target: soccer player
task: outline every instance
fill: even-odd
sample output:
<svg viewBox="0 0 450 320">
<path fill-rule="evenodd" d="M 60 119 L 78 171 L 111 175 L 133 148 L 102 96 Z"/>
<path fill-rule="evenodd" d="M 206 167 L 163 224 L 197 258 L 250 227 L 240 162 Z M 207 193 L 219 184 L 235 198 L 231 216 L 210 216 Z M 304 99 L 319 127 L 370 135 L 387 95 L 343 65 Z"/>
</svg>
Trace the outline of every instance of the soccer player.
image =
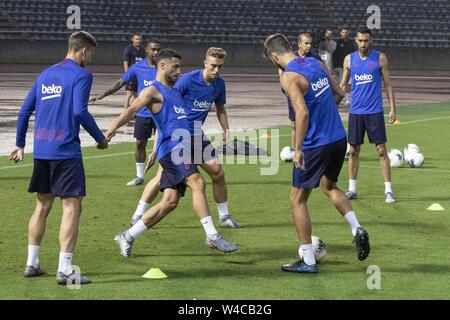
<svg viewBox="0 0 450 320">
<path fill-rule="evenodd" d="M 368 234 L 360 225 L 345 194 L 336 185 L 343 162 L 346 149 L 346 133 L 337 109 L 336 100 L 341 100 L 344 94 L 325 66 L 315 58 L 300 58 L 295 55 L 287 38 L 281 34 L 275 34 L 268 37 L 264 42 L 265 56 L 284 71 L 279 79 L 283 89 L 290 98 L 293 104 L 295 112 L 295 150 L 293 174 L 293 186 L 290 197 L 294 223 L 300 243 L 299 254 L 301 249 L 303 260 L 282 266 L 282 271 L 304 273 L 318 273 L 311 240 L 311 225 L 307 203 L 312 190 L 319 186 L 351 226 L 353 238 L 356 244 L 357 256 L 360 261 L 366 259 L 370 250 Z"/>
<path fill-rule="evenodd" d="M 211 248 L 216 248 L 223 252 L 233 252 L 237 250 L 237 246 L 228 242 L 222 238 L 215 228 L 210 214 L 205 192 L 206 185 L 195 164 L 190 162 L 190 138 L 189 127 L 183 99 L 177 90 L 173 90 L 173 85 L 180 75 L 181 57 L 177 52 L 171 49 L 163 49 L 156 58 L 157 70 L 156 78 L 151 86 L 143 90 L 131 106 L 120 115 L 106 135 L 108 139 L 112 138 L 118 129 L 129 121 L 135 112 L 144 107 L 148 108 L 153 115 L 158 131 L 158 137 L 156 151 L 156 157 L 162 167 L 160 189 L 163 193 L 162 200 L 157 204 L 145 212 L 141 219 L 128 230 L 117 234 L 115 239 L 119 245 L 123 257 L 130 257 L 133 242 L 137 237 L 156 224 L 168 214 L 175 209 L 180 199 L 184 195 L 187 185 L 192 189 L 193 206 L 204 228 L 206 235 L 205 244 Z M 182 141 L 174 137 L 174 133 L 179 132 L 184 132 Z"/>
<path fill-rule="evenodd" d="M 160 41 L 157 39 L 151 39 L 147 42 L 146 49 L 147 58 L 129 68 L 127 72 L 118 80 L 113 85 L 113 86 L 104 92 L 90 99 L 91 103 L 98 101 L 109 95 L 113 94 L 126 84 L 128 84 L 137 79 L 137 89 L 139 93 L 145 88 L 152 84 L 156 76 L 155 57 L 161 51 Z M 146 146 L 155 128 L 155 125 L 150 111 L 146 108 L 142 108 L 137 114 L 134 131 L 134 136 L 136 139 L 135 151 L 136 169 L 136 177 L 134 178 L 125 185 L 129 186 L 142 185 L 144 182 L 144 177 L 146 154 Z"/>
<path fill-rule="evenodd" d="M 363 25 L 357 32 L 356 41 L 358 50 L 345 57 L 343 75 L 340 86 L 344 89 L 351 76 L 352 87 L 350 111 L 348 129 L 348 140 L 350 145 L 349 168 L 349 188 L 347 194 L 348 199 L 357 199 L 356 182 L 359 166 L 359 155 L 361 146 L 364 142 L 365 131 L 367 132 L 369 143 L 375 144 L 385 185 L 385 203 L 395 203 L 392 189 L 390 160 L 387 154 L 386 143 L 387 139 L 383 112 L 382 87 L 381 83 L 383 79 L 390 106 L 388 118 L 389 123 L 394 123 L 396 119 L 396 110 L 394 94 L 390 79 L 387 57 L 382 53 L 371 48 L 373 41 L 371 30 Z"/>
<path fill-rule="evenodd" d="M 220 124 L 224 132 L 223 141 L 223 145 L 228 145 L 229 130 L 228 117 L 225 109 L 226 99 L 226 93 L 225 82 L 219 76 L 225 62 L 226 52 L 221 48 L 212 47 L 207 50 L 203 69 L 192 71 L 184 75 L 176 82 L 174 89 L 178 90 L 183 98 L 186 109 L 190 132 L 192 136 L 191 151 L 192 159 L 192 163 L 197 164 L 208 173 L 212 180 L 213 184 L 213 193 L 219 214 L 219 225 L 238 229 L 244 226 L 231 217 L 228 207 L 228 195 L 223 168 L 219 161 L 209 140 L 202 130 L 202 126 L 206 119 L 212 105 L 215 104 L 217 117 Z M 132 219 L 132 224 L 139 220 L 144 213 L 150 207 L 150 203 L 155 199 L 158 193 L 161 174 L 159 169 L 157 175 L 149 182 L 144 191 Z M 154 151 L 150 157 L 155 157 Z M 150 163 L 154 162 L 153 158 Z"/>
<path fill-rule="evenodd" d="M 29 93 L 19 113 L 15 148 L 10 152 L 10 160 L 23 162 L 26 132 L 31 114 L 35 111 L 34 146 L 34 169 L 28 191 L 37 193 L 36 208 L 29 222 L 28 244 L 28 258 L 24 274 L 25 277 L 35 277 L 43 275 L 44 271 L 40 268 L 39 257 L 40 245 L 45 232 L 46 220 L 56 197 L 61 197 L 63 213 L 59 236 L 60 245 L 59 264 L 56 280 L 58 284 L 63 285 L 74 280 L 82 284 L 91 283 L 89 279 L 76 273 L 72 266 L 72 260 L 77 238 L 79 222 L 82 209 L 81 202 L 86 193 L 85 179 L 79 135 L 80 125 L 97 141 L 97 148 L 104 149 L 108 148 L 108 143 L 87 108 L 92 82 L 92 74 L 84 68 L 90 62 L 95 50 L 96 44 L 95 38 L 87 32 L 80 31 L 72 34 L 69 39 L 67 56 L 63 61 L 46 69 L 39 75 Z"/>
<path fill-rule="evenodd" d="M 145 59 L 146 52 L 144 50 L 141 46 L 142 40 L 142 36 L 138 33 L 134 33 L 131 38 L 132 43 L 125 48 L 123 54 L 123 66 L 125 74 L 131 66 Z M 131 99 L 136 96 L 137 87 L 136 80 L 132 79 L 127 85 L 124 103 L 124 108 L 128 108 L 130 103 Z"/>
</svg>

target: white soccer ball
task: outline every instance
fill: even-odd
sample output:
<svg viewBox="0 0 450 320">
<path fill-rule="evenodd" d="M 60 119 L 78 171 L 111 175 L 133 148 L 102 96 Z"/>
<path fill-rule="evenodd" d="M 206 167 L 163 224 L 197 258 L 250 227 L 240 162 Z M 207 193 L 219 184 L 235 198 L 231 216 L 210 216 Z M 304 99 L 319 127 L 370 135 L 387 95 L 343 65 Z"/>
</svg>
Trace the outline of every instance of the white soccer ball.
<svg viewBox="0 0 450 320">
<path fill-rule="evenodd" d="M 388 154 L 388 156 L 390 160 L 390 166 L 393 167 L 401 167 L 403 162 L 403 156 L 400 150 L 396 149 L 391 149 Z"/>
<path fill-rule="evenodd" d="M 283 148 L 280 153 L 280 159 L 284 161 L 292 161 L 294 157 L 295 153 L 294 149 L 292 147 L 288 146 L 287 146 Z"/>
<path fill-rule="evenodd" d="M 322 260 L 325 257 L 326 253 L 326 246 L 325 242 L 316 236 L 312 235 L 311 237 L 313 248 L 315 258 L 316 262 L 318 262 Z M 302 250 L 299 250 L 301 260 L 302 258 L 303 260 L 302 254 Z"/>
<path fill-rule="evenodd" d="M 419 152 L 420 154 L 420 150 L 419 147 L 415 144 L 407 144 L 404 149 L 405 161 L 406 159 L 406 154 L 410 152 Z"/>
<path fill-rule="evenodd" d="M 409 166 L 412 167 L 418 167 L 422 166 L 424 161 L 424 157 L 422 153 L 418 152 L 409 152 L 408 155 L 408 159 L 406 160 Z"/>
</svg>

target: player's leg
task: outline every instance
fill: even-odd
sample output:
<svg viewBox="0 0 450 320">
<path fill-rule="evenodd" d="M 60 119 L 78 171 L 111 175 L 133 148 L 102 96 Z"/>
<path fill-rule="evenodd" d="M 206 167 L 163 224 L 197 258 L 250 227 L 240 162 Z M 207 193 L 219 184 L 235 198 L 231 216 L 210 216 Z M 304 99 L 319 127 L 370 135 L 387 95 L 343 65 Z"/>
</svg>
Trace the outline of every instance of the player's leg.
<svg viewBox="0 0 450 320">
<path fill-rule="evenodd" d="M 350 114 L 348 122 L 348 141 L 350 145 L 349 152 L 348 166 L 349 174 L 349 186 L 348 190 L 346 194 L 349 199 L 357 199 L 356 182 L 359 169 L 359 157 L 361 145 L 364 143 L 364 137 L 366 129 L 365 119 L 365 115 Z"/>
<path fill-rule="evenodd" d="M 131 225 L 134 225 L 151 206 L 151 204 L 157 197 L 160 190 L 160 184 L 161 176 L 163 169 L 160 164 L 157 173 L 147 184 L 142 194 L 137 207 L 131 219 Z"/>
<path fill-rule="evenodd" d="M 192 191 L 192 206 L 204 229 L 206 236 L 205 242 L 207 246 L 221 251 L 227 253 L 237 251 L 237 245 L 230 243 L 223 239 L 215 227 L 211 216 L 206 196 L 206 184 L 203 178 L 198 171 L 194 173 L 193 169 L 189 169 L 193 172 L 187 172 L 187 177 L 186 181 L 187 185 Z"/>
<path fill-rule="evenodd" d="M 225 180 L 225 174 L 222 166 L 220 163 L 219 159 L 212 159 L 200 165 L 203 170 L 205 170 L 210 177 L 212 181 L 213 187 L 213 194 L 219 214 L 219 223 L 221 226 L 235 228 L 242 228 L 243 226 L 232 217 L 229 212 L 228 205 L 228 193 L 227 186 Z"/>
<path fill-rule="evenodd" d="M 147 117 L 143 117 L 137 116 L 135 121 L 134 136 L 136 139 L 135 150 L 136 172 L 136 177 L 127 183 L 127 186 L 131 186 L 140 185 L 144 183 L 144 177 L 146 154 L 146 148 L 148 141 L 151 137 L 152 132 L 153 128 L 153 123 L 152 118 Z"/>
</svg>

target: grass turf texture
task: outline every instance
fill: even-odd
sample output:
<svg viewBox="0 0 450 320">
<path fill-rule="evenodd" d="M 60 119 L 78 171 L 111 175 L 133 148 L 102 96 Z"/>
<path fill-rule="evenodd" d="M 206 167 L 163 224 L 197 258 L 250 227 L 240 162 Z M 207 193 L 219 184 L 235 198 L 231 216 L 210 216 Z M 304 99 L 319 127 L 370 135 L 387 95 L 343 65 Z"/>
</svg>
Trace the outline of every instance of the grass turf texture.
<svg viewBox="0 0 450 320">
<path fill-rule="evenodd" d="M 392 205 L 384 203 L 383 182 L 373 146 L 366 143 L 362 148 L 360 175 L 358 179 L 358 200 L 352 202 L 359 221 L 370 233 L 372 252 L 364 263 L 357 260 L 348 225 L 318 189 L 313 192 L 309 204 L 314 233 L 327 243 L 327 254 L 317 275 L 301 275 L 282 272 L 279 266 L 297 259 L 297 240 L 291 217 L 288 197 L 291 186 L 292 163 L 280 162 L 280 172 L 274 176 L 259 176 L 260 165 L 225 165 L 231 212 L 247 228 L 239 230 L 218 228 L 226 239 L 240 244 L 237 254 L 224 255 L 204 246 L 204 232 L 191 207 L 191 195 L 189 191 L 181 201 L 178 208 L 152 230 L 138 239 L 133 247 L 136 258 L 127 260 L 121 257 L 113 237 L 118 232 L 127 228 L 144 186 L 126 188 L 125 183 L 134 175 L 133 144 L 112 145 L 105 153 L 90 147 L 83 149 L 89 194 L 82 203 L 84 208 L 74 262 L 94 283 L 75 291 L 56 285 L 54 276 L 59 252 L 58 235 L 61 212 L 60 200 L 56 200 L 48 221 L 40 255 L 41 266 L 50 275 L 26 280 L 22 275 L 27 253 L 27 223 L 35 203 L 35 195 L 26 193 L 32 169 L 30 165 L 12 169 L 3 167 L 14 166 L 4 157 L 0 158 L 1 215 L 0 258 L 0 299 L 435 299 L 450 299 L 448 276 L 450 269 L 448 229 L 450 231 L 449 212 L 450 157 L 449 140 L 450 103 L 399 107 L 400 126 L 387 125 L 388 147 L 402 149 L 408 143 L 417 143 L 426 157 L 422 168 L 396 168 L 392 169 L 394 193 L 398 202 Z M 381 270 L 381 290 L 367 289 L 367 268 L 376 264 Z M 166 280 L 145 280 L 142 275 L 152 267 L 159 268 L 169 276 Z M 209 183 L 206 190 L 215 223 L 218 216 Z M 282 127 L 280 149 L 289 143 L 289 127 Z M 343 190 L 347 188 L 347 162 L 345 162 L 339 184 Z M 435 202 L 442 204 L 447 211 L 426 211 L 427 206 Z M 32 155 L 26 155 L 26 164 L 32 164 Z M 147 181 L 152 177 L 156 169 L 146 176 Z M 110 157 L 88 157 L 118 154 Z"/>
</svg>

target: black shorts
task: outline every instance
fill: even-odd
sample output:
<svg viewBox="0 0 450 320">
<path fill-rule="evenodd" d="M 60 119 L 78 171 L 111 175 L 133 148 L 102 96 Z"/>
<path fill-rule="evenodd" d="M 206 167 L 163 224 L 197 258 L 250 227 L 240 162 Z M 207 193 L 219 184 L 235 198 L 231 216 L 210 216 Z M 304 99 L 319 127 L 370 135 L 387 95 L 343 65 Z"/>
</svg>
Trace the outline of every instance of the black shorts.
<svg viewBox="0 0 450 320">
<path fill-rule="evenodd" d="M 86 196 L 86 189 L 85 174 L 82 159 L 78 158 L 71 158 L 73 159 L 53 160 L 34 159 L 34 168 L 29 187 L 28 192 L 46 193 L 50 193 L 55 197 L 71 197 Z"/>
<path fill-rule="evenodd" d="M 133 80 L 128 83 L 127 84 L 125 88 L 126 91 L 130 91 L 136 93 L 137 91 L 137 80 Z"/>
<path fill-rule="evenodd" d="M 199 172 L 196 165 L 183 163 L 179 164 L 175 164 L 171 159 L 172 153 L 169 153 L 158 160 L 163 169 L 160 181 L 160 191 L 163 192 L 167 188 L 176 189 L 179 193 L 182 198 L 185 193 L 187 185 L 185 179 L 191 175 L 195 173 Z"/>
<path fill-rule="evenodd" d="M 385 124 L 384 116 L 383 111 L 379 113 L 369 114 L 364 115 L 358 114 L 354 114 L 350 113 L 349 117 L 348 126 L 348 142 L 353 145 L 360 145 L 364 143 L 364 137 L 366 130 L 369 141 L 369 143 L 374 144 L 384 144 L 387 140 Z"/>
<path fill-rule="evenodd" d="M 211 160 L 217 159 L 215 149 L 206 135 L 202 134 L 203 135 L 191 135 L 191 163 L 196 165 L 200 164 L 205 163 Z"/>
<path fill-rule="evenodd" d="M 141 117 L 137 116 L 135 122 L 134 133 L 134 137 L 138 140 L 145 140 L 151 138 L 153 130 L 155 129 L 155 124 L 153 118 L 149 117 Z"/>
<path fill-rule="evenodd" d="M 294 166 L 293 173 L 293 187 L 300 189 L 311 189 L 319 186 L 322 176 L 325 176 L 333 182 L 337 183 L 340 172 L 343 164 L 347 146 L 346 137 L 336 142 L 315 148 L 303 151 L 305 165 L 305 169 L 303 170 Z"/>
</svg>

